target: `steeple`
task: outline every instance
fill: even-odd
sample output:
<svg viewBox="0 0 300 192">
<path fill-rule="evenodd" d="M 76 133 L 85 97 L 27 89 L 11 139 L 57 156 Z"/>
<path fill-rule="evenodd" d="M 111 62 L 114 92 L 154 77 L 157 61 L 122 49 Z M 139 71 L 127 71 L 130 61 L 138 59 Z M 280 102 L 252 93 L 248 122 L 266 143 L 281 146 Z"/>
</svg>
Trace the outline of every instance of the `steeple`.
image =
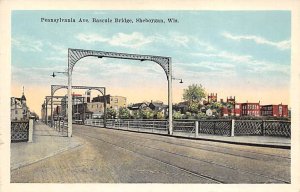
<svg viewBox="0 0 300 192">
<path fill-rule="evenodd" d="M 26 102 L 26 98 L 24 94 L 24 87 L 23 85 L 23 90 L 21 100 L 22 101 Z"/>
</svg>

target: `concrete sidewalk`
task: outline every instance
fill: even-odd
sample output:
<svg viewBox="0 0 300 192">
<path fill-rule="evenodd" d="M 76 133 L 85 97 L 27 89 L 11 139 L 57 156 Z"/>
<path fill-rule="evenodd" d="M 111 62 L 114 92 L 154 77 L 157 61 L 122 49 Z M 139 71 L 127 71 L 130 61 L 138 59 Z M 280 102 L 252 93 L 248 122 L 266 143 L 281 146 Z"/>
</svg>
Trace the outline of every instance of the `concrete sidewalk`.
<svg viewBox="0 0 300 192">
<path fill-rule="evenodd" d="M 80 138 L 74 137 L 69 138 L 62 135 L 48 126 L 40 122 L 35 124 L 33 135 L 33 142 L 31 143 L 24 142 L 16 143 L 11 143 L 11 156 L 10 160 L 11 164 L 10 168 L 13 170 L 29 164 L 31 164 L 44 159 L 55 155 L 62 152 L 79 146 L 84 143 L 78 139 Z"/>
</svg>

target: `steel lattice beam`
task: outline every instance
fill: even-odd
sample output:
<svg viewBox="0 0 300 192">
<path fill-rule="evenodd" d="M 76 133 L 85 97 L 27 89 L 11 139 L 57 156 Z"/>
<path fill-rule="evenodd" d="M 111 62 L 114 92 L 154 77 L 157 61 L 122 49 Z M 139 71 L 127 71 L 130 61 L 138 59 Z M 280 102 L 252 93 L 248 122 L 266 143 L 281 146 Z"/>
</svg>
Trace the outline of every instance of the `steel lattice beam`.
<svg viewBox="0 0 300 192">
<path fill-rule="evenodd" d="M 173 133 L 173 128 L 172 99 L 172 64 L 171 57 L 167 57 L 159 56 L 148 55 L 130 54 L 126 53 L 108 52 L 91 50 L 75 49 L 68 48 L 68 97 L 71 98 L 72 84 L 72 75 L 73 69 L 76 63 L 81 59 L 85 57 L 92 56 L 100 58 L 104 57 L 121 59 L 125 59 L 145 61 L 152 61 L 160 65 L 163 69 L 166 75 L 168 82 L 168 100 L 169 122 L 169 134 Z M 72 109 L 70 106 L 68 109 L 68 137 L 72 137 Z M 70 99 L 68 99 L 68 107 L 72 104 Z"/>
<path fill-rule="evenodd" d="M 170 72 L 170 65 L 169 67 L 171 57 L 167 57 L 159 56 L 148 55 L 130 54 L 124 53 L 108 52 L 91 50 L 75 49 L 69 49 L 68 53 L 69 65 L 69 71 L 73 71 L 73 68 L 76 63 L 76 62 L 85 57 L 90 56 L 101 57 L 99 58 L 106 57 L 110 58 L 127 59 L 133 60 L 148 61 L 152 61 L 160 65 L 163 69 L 168 79 L 168 75 Z"/>
</svg>

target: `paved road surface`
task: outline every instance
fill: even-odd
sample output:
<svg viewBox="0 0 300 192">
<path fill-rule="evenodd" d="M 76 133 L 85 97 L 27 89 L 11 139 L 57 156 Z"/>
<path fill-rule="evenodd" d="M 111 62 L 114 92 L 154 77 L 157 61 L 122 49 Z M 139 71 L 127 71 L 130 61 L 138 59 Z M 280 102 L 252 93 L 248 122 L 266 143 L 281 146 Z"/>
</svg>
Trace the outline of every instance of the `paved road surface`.
<svg viewBox="0 0 300 192">
<path fill-rule="evenodd" d="M 212 142 L 183 139 L 149 134 L 138 133 L 100 128 L 96 128 L 88 126 L 74 125 L 73 130 L 74 137 L 78 137 L 82 140 L 84 144 L 78 147 L 36 163 L 14 170 L 11 174 L 12 182 L 45 182 L 80 183 L 84 182 L 103 183 L 213 183 L 290 183 L 290 150 L 259 147 L 244 146 Z"/>
</svg>

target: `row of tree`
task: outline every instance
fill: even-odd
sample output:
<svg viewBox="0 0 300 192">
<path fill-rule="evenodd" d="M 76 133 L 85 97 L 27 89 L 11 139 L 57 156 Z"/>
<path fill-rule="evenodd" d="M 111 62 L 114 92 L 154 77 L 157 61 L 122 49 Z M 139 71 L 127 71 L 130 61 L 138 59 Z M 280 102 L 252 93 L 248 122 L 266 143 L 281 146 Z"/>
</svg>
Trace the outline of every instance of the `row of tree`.
<svg viewBox="0 0 300 192">
<path fill-rule="evenodd" d="M 187 104 L 187 110 L 181 111 L 174 111 L 173 113 L 174 119 L 182 119 L 201 118 L 206 117 L 206 113 L 205 113 L 207 109 L 211 109 L 215 116 L 216 115 L 220 114 L 220 111 L 223 106 L 223 104 L 216 102 L 204 106 L 202 103 L 205 98 L 207 94 L 205 88 L 200 84 L 193 84 L 187 87 L 189 88 L 183 90 L 183 99 Z M 111 107 L 107 111 L 107 118 L 112 119 L 116 118 L 127 119 L 163 119 L 168 117 L 161 112 L 155 111 L 148 108 L 144 109 L 140 109 L 135 111 L 130 112 L 128 108 L 121 108 L 117 111 Z"/>
<path fill-rule="evenodd" d="M 108 108 L 106 117 L 109 119 L 113 119 L 117 118 L 124 119 L 163 119 L 165 118 L 163 113 L 161 112 L 155 111 L 148 108 L 144 109 L 141 109 L 134 111 L 133 110 L 131 114 L 130 111 L 128 108 L 121 107 L 118 111 L 112 108 Z"/>
</svg>

